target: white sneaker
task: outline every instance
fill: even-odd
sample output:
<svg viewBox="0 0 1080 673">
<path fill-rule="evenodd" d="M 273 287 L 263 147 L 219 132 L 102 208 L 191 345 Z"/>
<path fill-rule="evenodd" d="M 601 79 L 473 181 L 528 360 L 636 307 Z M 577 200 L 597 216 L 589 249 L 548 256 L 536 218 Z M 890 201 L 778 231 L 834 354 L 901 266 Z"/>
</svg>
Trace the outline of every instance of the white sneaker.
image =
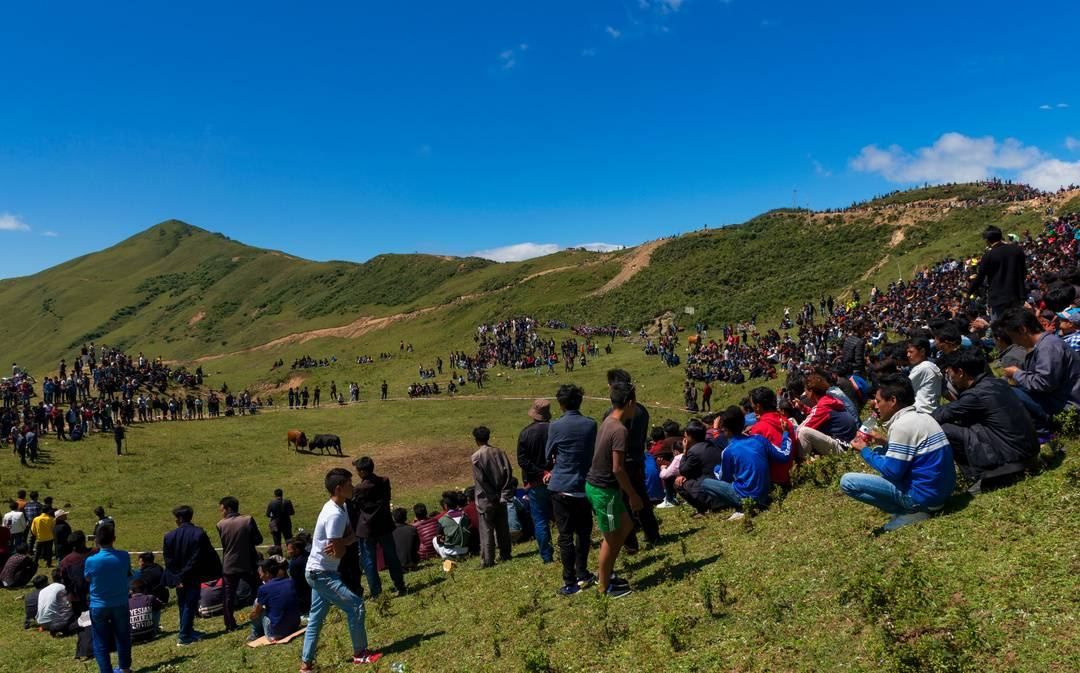
<svg viewBox="0 0 1080 673">
<path fill-rule="evenodd" d="M 894 531 L 907 525 L 927 520 L 931 516 L 926 512 L 919 512 L 912 513 L 895 516 L 881 528 L 883 531 L 888 532 Z"/>
<path fill-rule="evenodd" d="M 668 500 L 665 500 L 659 504 L 655 506 L 655 509 L 663 509 L 677 507 L 676 504 Z"/>
<path fill-rule="evenodd" d="M 742 512 L 736 511 L 726 520 L 731 521 L 737 521 L 742 520 L 746 515 Z"/>
</svg>

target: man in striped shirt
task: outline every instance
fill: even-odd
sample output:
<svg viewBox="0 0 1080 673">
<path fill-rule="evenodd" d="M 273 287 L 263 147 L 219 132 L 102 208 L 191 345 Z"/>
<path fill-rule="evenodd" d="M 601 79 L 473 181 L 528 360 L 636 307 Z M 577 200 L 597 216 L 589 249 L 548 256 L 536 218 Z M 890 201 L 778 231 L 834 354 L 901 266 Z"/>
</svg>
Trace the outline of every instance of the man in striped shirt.
<svg viewBox="0 0 1080 673">
<path fill-rule="evenodd" d="M 875 401 L 878 415 L 889 435 L 872 437 L 868 440 L 861 434 L 851 443 L 867 463 L 881 474 L 847 473 L 840 480 L 841 491 L 857 500 L 872 505 L 894 516 L 880 531 L 886 532 L 927 519 L 931 513 L 940 511 L 955 487 L 956 479 L 952 449 L 943 430 L 930 415 L 916 411 L 914 390 L 910 380 L 901 376 L 889 376 L 881 378 Z M 876 449 L 869 444 L 884 444 Z"/>
</svg>

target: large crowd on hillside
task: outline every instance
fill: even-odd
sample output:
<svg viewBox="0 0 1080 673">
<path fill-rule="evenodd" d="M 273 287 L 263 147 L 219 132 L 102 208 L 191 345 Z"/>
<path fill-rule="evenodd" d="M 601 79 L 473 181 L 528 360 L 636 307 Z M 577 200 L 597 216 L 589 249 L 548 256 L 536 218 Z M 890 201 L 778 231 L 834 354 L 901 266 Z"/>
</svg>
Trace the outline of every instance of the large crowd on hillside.
<svg viewBox="0 0 1080 673">
<path fill-rule="evenodd" d="M 220 558 L 187 504 L 173 509 L 176 526 L 163 540 L 164 566 L 131 583 L 128 553 L 114 549 L 116 523 L 98 512 L 92 551 L 86 548 L 85 535 L 62 525 L 72 512 L 19 493 L 0 529 L 1 583 L 10 588 L 36 582 L 34 615 L 26 618 L 53 633 L 88 632 L 101 672 L 112 671 L 109 648 L 116 648 L 121 670 L 131 669 L 131 632 L 156 633 L 153 615 L 173 587 L 180 610 L 179 645 L 195 643 L 194 614 L 219 608 L 227 631 L 242 628 L 235 608 L 252 600 L 250 639 L 279 640 L 302 630 L 301 671 L 313 671 L 322 625 L 335 606 L 344 612 L 355 664 L 373 663 L 383 656 L 368 644 L 363 599 L 381 594 L 380 559 L 399 595 L 408 592 L 405 569 L 438 557 L 450 572 L 455 563 L 475 554 L 481 568 L 512 561 L 512 541 L 533 537 L 541 563 L 561 561 L 560 595 L 570 597 L 593 588 L 616 600 L 634 591 L 616 571 L 621 553 L 666 543 L 654 510 L 684 506 L 700 518 L 725 509 L 735 521 L 765 508 L 793 487 L 794 470 L 825 455 L 857 454 L 869 469 L 841 476 L 841 492 L 888 515 L 878 534 L 894 531 L 945 512 L 958 486 L 973 495 L 1010 484 L 1045 467 L 1039 452 L 1052 441 L 1063 412 L 1080 407 L 1080 325 L 1077 216 L 1049 220 L 1043 231 L 1009 240 L 993 225 L 982 232 L 988 248 L 978 260 L 945 259 L 906 281 L 839 303 L 826 297 L 784 318 L 800 326 L 798 342 L 774 329 L 749 341 L 755 322 L 721 328 L 721 340 L 703 343 L 707 330 L 700 324 L 689 367 L 699 367 L 706 385 L 745 368 L 762 380 L 740 404 L 679 422 L 654 423 L 628 371 L 607 371 L 609 407 L 599 422 L 580 413 L 585 391 L 568 383 L 522 410 L 523 426 L 509 455 L 485 425 L 473 428 L 472 487 L 444 492 L 438 509 L 416 504 L 412 524 L 405 509 L 392 508 L 390 482 L 367 456 L 354 461 L 355 472 L 336 467 L 325 475 L 326 500 L 309 535 L 293 532 L 294 507 L 279 491 L 265 509 L 276 545 L 260 554 L 261 529 L 231 495 L 219 501 Z M 539 357 L 581 353 L 537 336 L 533 318 L 516 318 L 477 329 L 477 356 L 450 353 L 450 367 L 464 370 L 519 366 Z M 52 578 L 33 579 L 41 560 L 49 565 L 62 538 L 67 552 Z M 594 564 L 590 560 L 594 526 L 603 538 Z M 765 385 L 782 370 L 787 376 L 779 389 Z M 140 556 L 141 569 L 156 566 L 153 554 Z M 901 343 L 886 342 L 885 332 L 901 335 Z M 989 367 L 995 355 L 1001 376 Z M 663 336 L 678 335 L 668 324 Z"/>
</svg>

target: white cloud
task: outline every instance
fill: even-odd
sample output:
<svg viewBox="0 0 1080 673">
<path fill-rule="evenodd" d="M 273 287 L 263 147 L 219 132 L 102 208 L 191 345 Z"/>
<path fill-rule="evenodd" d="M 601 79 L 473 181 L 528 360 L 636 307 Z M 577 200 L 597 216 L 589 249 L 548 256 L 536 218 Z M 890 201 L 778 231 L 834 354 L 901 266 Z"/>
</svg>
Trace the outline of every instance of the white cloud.
<svg viewBox="0 0 1080 673">
<path fill-rule="evenodd" d="M 819 161 L 815 159 L 811 159 L 811 161 L 815 174 L 820 177 L 832 177 L 832 171 L 828 169 Z"/>
<path fill-rule="evenodd" d="M 986 179 L 1000 170 L 1015 171 L 1031 167 L 1047 158 L 1038 148 L 1024 145 L 1014 138 L 1007 138 L 1000 143 L 990 136 L 978 138 L 952 132 L 943 134 L 932 146 L 920 148 L 911 154 L 896 144 L 883 149 L 875 145 L 865 146 L 850 163 L 852 168 L 859 172 L 879 173 L 889 181 L 901 183 L 928 182 L 965 182 Z"/>
<path fill-rule="evenodd" d="M 30 227 L 18 216 L 10 213 L 2 213 L 0 216 L 0 231 L 29 231 Z"/>
<path fill-rule="evenodd" d="M 1070 104 L 1064 103 L 1057 103 L 1055 107 L 1061 109 L 1068 108 Z"/>
<path fill-rule="evenodd" d="M 1054 107 L 1048 104 L 1043 104 L 1039 106 L 1039 109 L 1044 110 L 1050 110 Z"/>
<path fill-rule="evenodd" d="M 45 231 L 41 233 L 42 236 L 47 237 L 53 238 L 60 237 L 58 233 L 54 231 Z"/>
<path fill-rule="evenodd" d="M 508 70 L 514 68 L 517 64 L 522 53 L 528 50 L 528 43 L 521 43 L 515 47 L 501 51 L 497 58 L 500 67 L 504 70 Z"/>
<path fill-rule="evenodd" d="M 1069 104 L 1061 102 L 1056 104 L 1043 104 L 1039 106 L 1039 109 L 1044 110 L 1061 109 L 1065 109 L 1069 108 Z"/>
<path fill-rule="evenodd" d="M 617 39 L 621 37 L 622 33 L 621 31 L 609 25 L 605 27 L 605 30 L 609 36 L 610 36 L 614 39 Z"/>
<path fill-rule="evenodd" d="M 1067 136 L 1065 140 L 1064 144 L 1067 149 L 1071 151 L 1076 151 L 1080 150 L 1080 140 L 1071 136 Z"/>
<path fill-rule="evenodd" d="M 1053 191 L 1063 187 L 1080 185 L 1080 161 L 1074 162 L 1067 162 L 1056 159 L 1047 159 L 1023 171 L 1019 175 L 1020 181 L 1045 191 Z"/>
<path fill-rule="evenodd" d="M 594 242 L 568 246 L 564 247 L 554 243 L 524 242 L 475 252 L 471 255 L 498 262 L 515 262 L 552 254 L 565 249 L 583 249 L 595 252 L 610 252 L 623 249 L 624 245 L 601 242 Z"/>
<path fill-rule="evenodd" d="M 552 243 L 542 243 L 526 242 L 501 247 L 477 251 L 474 256 L 498 262 L 504 262 L 519 261 L 555 253 L 561 249 L 559 245 Z"/>
</svg>

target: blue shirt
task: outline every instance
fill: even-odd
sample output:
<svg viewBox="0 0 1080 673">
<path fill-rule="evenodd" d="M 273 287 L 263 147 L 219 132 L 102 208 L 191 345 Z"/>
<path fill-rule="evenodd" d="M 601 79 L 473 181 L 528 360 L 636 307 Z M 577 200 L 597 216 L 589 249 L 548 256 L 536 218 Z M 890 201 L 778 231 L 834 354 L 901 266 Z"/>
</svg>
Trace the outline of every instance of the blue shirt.
<svg viewBox="0 0 1080 673">
<path fill-rule="evenodd" d="M 129 584 L 128 579 L 131 573 L 130 559 L 127 552 L 110 548 L 104 548 L 86 558 L 84 565 L 84 577 L 89 581 L 89 590 L 90 608 L 128 607 Z"/>
<path fill-rule="evenodd" d="M 298 630 L 300 626 L 300 614 L 297 597 L 292 581 L 288 578 L 276 578 L 258 588 L 257 602 L 265 610 L 270 622 L 269 637 L 276 639 L 287 636 Z"/>
<path fill-rule="evenodd" d="M 742 435 L 731 438 L 723 452 L 720 468 L 720 479 L 732 484 L 737 493 L 743 498 L 752 498 L 759 501 L 770 493 L 771 486 L 768 457 L 773 448 L 767 439 L 759 435 L 746 436 Z"/>
<path fill-rule="evenodd" d="M 552 493 L 563 493 L 584 494 L 586 476 L 591 466 L 597 434 L 597 424 L 593 419 L 583 416 L 577 411 L 566 411 L 563 415 L 549 425 L 546 453 L 547 458 L 555 461 L 548 487 Z"/>
</svg>

